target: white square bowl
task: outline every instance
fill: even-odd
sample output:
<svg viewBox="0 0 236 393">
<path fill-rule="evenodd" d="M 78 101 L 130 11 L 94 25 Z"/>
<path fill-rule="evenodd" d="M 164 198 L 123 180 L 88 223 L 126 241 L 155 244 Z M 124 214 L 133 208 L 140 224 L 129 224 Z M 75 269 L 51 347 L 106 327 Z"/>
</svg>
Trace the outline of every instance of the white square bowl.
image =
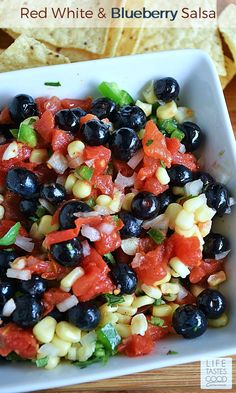
<svg viewBox="0 0 236 393">
<path fill-rule="evenodd" d="M 136 98 L 147 81 L 166 76 L 171 76 L 177 79 L 181 88 L 180 100 L 185 105 L 193 109 L 196 115 L 196 121 L 205 132 L 206 140 L 203 151 L 204 167 L 218 179 L 222 181 L 222 175 L 233 195 L 236 189 L 236 165 L 235 142 L 227 110 L 219 80 L 214 67 L 209 57 L 204 53 L 198 50 L 181 50 L 101 60 L 18 71 L 9 73 L 0 74 L 0 107 L 8 103 L 13 96 L 20 93 L 26 93 L 35 97 L 56 95 L 62 98 L 82 98 L 88 95 L 98 95 L 96 88 L 101 81 L 115 81 Z M 139 358 L 127 358 L 119 356 L 111 359 L 106 366 L 94 365 L 82 370 L 70 365 L 63 365 L 52 371 L 37 369 L 32 366 L 19 364 L 0 365 L 1 392 L 6 393 L 24 392 L 94 381 L 177 364 L 190 362 L 217 356 L 231 355 L 236 354 L 236 337 L 235 333 L 236 321 L 236 266 L 234 265 L 236 257 L 236 208 L 232 215 L 222 217 L 216 224 L 222 233 L 230 238 L 232 246 L 232 252 L 227 262 L 227 269 L 229 280 L 224 287 L 224 292 L 229 301 L 230 322 L 224 329 L 209 329 L 202 337 L 192 340 L 185 340 L 179 337 L 168 338 L 157 344 L 155 352 L 150 355 Z M 47 87 L 43 84 L 47 81 L 61 81 L 61 87 Z M 178 355 L 172 356 L 166 355 L 169 349 L 177 351 Z"/>
</svg>

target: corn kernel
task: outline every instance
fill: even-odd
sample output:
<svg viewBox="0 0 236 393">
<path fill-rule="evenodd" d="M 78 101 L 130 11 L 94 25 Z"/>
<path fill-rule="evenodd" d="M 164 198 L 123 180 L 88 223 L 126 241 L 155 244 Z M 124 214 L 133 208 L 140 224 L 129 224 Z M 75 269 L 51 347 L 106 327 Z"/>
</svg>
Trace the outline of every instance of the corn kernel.
<svg viewBox="0 0 236 393">
<path fill-rule="evenodd" d="M 40 231 L 39 233 L 38 224 L 36 222 L 32 224 L 30 231 L 30 237 L 34 239 L 41 240 L 45 237 L 44 236 Z"/>
<path fill-rule="evenodd" d="M 44 163 L 49 159 L 47 149 L 43 149 L 43 148 L 41 149 L 33 149 L 30 156 L 29 160 L 31 163 L 35 163 L 40 164 Z"/>
<path fill-rule="evenodd" d="M 148 305 L 153 304 L 155 300 L 152 298 L 146 295 L 142 295 L 144 296 L 135 297 L 135 298 L 132 304 L 132 307 L 137 308 L 138 308 Z"/>
<path fill-rule="evenodd" d="M 179 258 L 175 257 L 173 257 L 169 262 L 169 264 L 172 268 L 174 271 L 178 273 L 180 277 L 184 278 L 188 276 L 190 274 L 190 270 L 188 268 Z"/>
<path fill-rule="evenodd" d="M 85 361 L 89 359 L 93 354 L 95 350 L 96 344 L 95 342 L 91 342 L 90 344 L 85 346 L 81 346 L 77 351 L 77 359 L 80 361 Z"/>
<path fill-rule="evenodd" d="M 77 179 L 75 175 L 74 174 L 70 174 L 67 178 L 64 187 L 65 185 L 65 188 L 67 192 L 67 193 L 71 193 L 73 188 L 73 187 L 77 181 Z"/>
<path fill-rule="evenodd" d="M 195 211 L 195 220 L 198 222 L 203 222 L 203 223 L 212 219 L 216 213 L 216 211 L 215 210 L 211 208 L 206 205 L 204 205 Z"/>
<path fill-rule="evenodd" d="M 139 100 L 137 100 L 135 104 L 137 106 L 141 108 L 144 112 L 147 117 L 151 115 L 152 111 L 152 105 L 148 103 L 143 102 Z"/>
<path fill-rule="evenodd" d="M 158 107 L 156 111 L 156 114 L 157 118 L 162 119 L 160 120 L 170 119 L 174 117 L 177 113 L 178 109 L 176 104 L 174 100 L 163 105 Z"/>
<path fill-rule="evenodd" d="M 130 307 L 126 307 L 118 306 L 118 311 L 117 309 L 118 313 L 119 313 L 123 315 L 133 316 L 134 315 L 137 313 L 137 307 L 134 307 L 132 304 L 132 308 L 130 305 Z"/>
<path fill-rule="evenodd" d="M 118 317 L 117 313 L 111 313 L 109 314 L 105 314 L 101 315 L 101 317 L 99 325 L 102 326 L 106 325 L 107 324 L 111 324 L 113 325 L 117 323 L 118 321 Z"/>
<path fill-rule="evenodd" d="M 96 200 L 96 204 L 103 207 L 108 207 L 112 201 L 112 198 L 110 196 L 106 195 L 102 195 L 98 196 Z"/>
<path fill-rule="evenodd" d="M 181 211 L 183 210 L 181 205 L 180 205 L 176 203 L 171 203 L 167 208 L 164 214 L 169 220 L 169 227 L 170 229 L 174 229 L 175 227 L 175 222 L 176 218 Z"/>
<path fill-rule="evenodd" d="M 71 346 L 68 351 L 67 358 L 68 360 L 72 361 L 76 361 L 77 359 L 77 347 L 75 346 Z"/>
<path fill-rule="evenodd" d="M 4 201 L 4 197 L 1 193 L 0 195 L 0 203 L 1 205 Z"/>
<path fill-rule="evenodd" d="M 169 294 L 171 293 L 163 295 L 163 299 L 168 302 L 174 302 L 177 298 L 177 294 Z"/>
<path fill-rule="evenodd" d="M 121 337 L 122 338 L 126 338 L 132 335 L 131 328 L 131 326 L 124 323 L 117 323 L 115 326 L 117 332 Z"/>
<path fill-rule="evenodd" d="M 193 227 L 194 223 L 194 214 L 192 213 L 187 212 L 186 210 L 182 209 L 178 214 L 175 221 L 176 226 L 184 230 L 189 230 Z"/>
<path fill-rule="evenodd" d="M 131 207 L 132 201 L 135 195 L 134 193 L 130 193 L 126 194 L 122 204 L 122 209 L 127 211 L 131 211 Z"/>
<path fill-rule="evenodd" d="M 150 81 L 145 87 L 145 88 L 142 93 L 145 100 L 145 102 L 149 103 L 150 104 L 155 104 L 153 103 L 157 102 L 157 98 L 154 92 L 154 81 Z"/>
<path fill-rule="evenodd" d="M 169 304 L 170 307 L 171 305 L 172 313 L 171 315 L 173 315 L 173 314 L 177 309 L 178 307 L 179 309 L 179 304 L 171 302 Z"/>
<path fill-rule="evenodd" d="M 162 167 L 158 167 L 156 171 L 156 176 L 157 180 L 161 183 L 159 184 L 166 185 L 170 182 L 170 178 L 166 169 Z"/>
<path fill-rule="evenodd" d="M 68 145 L 67 150 L 68 153 L 71 158 L 74 158 L 82 154 L 84 150 L 85 146 L 83 142 L 78 140 L 75 140 Z"/>
<path fill-rule="evenodd" d="M 49 356 L 48 359 L 47 366 L 46 364 L 45 369 L 50 370 L 56 368 L 60 362 L 60 357 L 54 356 Z"/>
<path fill-rule="evenodd" d="M 212 221 L 210 220 L 208 221 L 207 221 L 203 223 L 198 223 L 198 227 L 202 237 L 204 238 L 205 237 L 210 233 L 212 225 Z"/>
<path fill-rule="evenodd" d="M 209 276 L 207 280 L 208 283 L 210 287 L 214 287 L 219 285 L 225 281 L 226 281 L 226 275 L 224 271 L 219 271 L 219 272 Z"/>
<path fill-rule="evenodd" d="M 161 286 L 160 286 L 162 294 L 178 294 L 178 293 L 180 289 L 179 285 L 174 283 L 163 283 L 165 284 L 161 284 Z"/>
<path fill-rule="evenodd" d="M 144 336 L 145 332 L 147 331 L 148 325 L 147 320 L 144 314 L 142 313 L 141 313 L 134 316 L 131 321 L 131 330 L 132 334 L 138 334 L 142 336 Z"/>
<path fill-rule="evenodd" d="M 193 121 L 194 119 L 194 111 L 193 113 L 192 109 L 185 107 L 178 107 L 177 114 L 176 112 L 175 118 L 177 121 L 177 122 L 181 124 L 182 123 L 186 121 Z"/>
<path fill-rule="evenodd" d="M 118 212 L 120 209 L 121 201 L 121 197 L 122 199 L 123 195 L 120 191 L 116 191 L 114 194 L 113 198 L 110 204 L 109 203 L 109 207 L 112 211 L 113 212 Z"/>
<path fill-rule="evenodd" d="M 176 224 L 175 228 L 175 232 L 187 238 L 190 237 L 194 236 L 194 235 L 196 231 L 196 229 L 194 225 L 191 229 L 187 230 L 184 230 L 178 226 Z"/>
<path fill-rule="evenodd" d="M 76 280 L 84 275 L 84 269 L 80 267 L 77 267 L 74 269 L 67 275 L 61 280 L 61 288 L 66 291 L 69 291 Z"/>
<path fill-rule="evenodd" d="M 66 341 L 61 339 L 56 335 L 54 335 L 52 342 L 51 340 L 52 345 L 54 345 L 59 351 L 58 355 L 59 357 L 63 357 L 67 355 L 68 352 L 70 347 L 71 347 L 71 342 Z"/>
<path fill-rule="evenodd" d="M 201 246 L 203 246 L 203 245 L 205 242 L 203 238 L 197 225 L 195 225 L 195 231 L 194 236 L 198 237 L 199 241 Z"/>
<path fill-rule="evenodd" d="M 116 313 L 117 317 L 118 317 L 118 321 L 116 322 L 123 324 L 130 324 L 131 318 L 131 316 L 125 315 L 119 314 L 121 313 Z"/>
<path fill-rule="evenodd" d="M 154 306 L 153 305 L 152 314 L 153 316 L 158 317 L 166 317 L 172 314 L 173 311 L 171 306 L 167 304 L 162 304 L 164 305 Z"/>
<path fill-rule="evenodd" d="M 81 330 L 75 326 L 65 321 L 62 321 L 58 323 L 56 327 L 56 333 L 59 338 L 65 341 L 67 341 L 71 343 L 76 343 L 80 341 L 81 335 Z"/>
<path fill-rule="evenodd" d="M 4 218 L 5 210 L 3 206 L 1 204 L 0 207 L 0 220 L 2 220 Z"/>
<path fill-rule="evenodd" d="M 208 324 L 210 327 L 217 328 L 223 327 L 227 325 L 228 323 L 228 317 L 224 312 L 219 318 L 215 319 L 208 319 Z"/>
<path fill-rule="evenodd" d="M 117 311 L 118 310 L 118 306 L 108 306 L 108 304 L 106 303 L 102 305 L 99 309 L 101 313 L 101 315 L 103 315 L 113 313 Z"/>
<path fill-rule="evenodd" d="M 139 139 L 142 140 L 144 136 L 145 132 L 145 129 L 141 129 L 137 134 Z"/>
<path fill-rule="evenodd" d="M 44 235 L 50 234 L 48 233 L 55 231 L 56 231 L 59 229 L 59 225 L 57 223 L 53 224 L 52 223 L 52 216 L 50 215 L 44 215 L 40 220 L 38 227 L 38 232 Z"/>
<path fill-rule="evenodd" d="M 184 202 L 183 207 L 185 210 L 191 213 L 193 213 L 198 209 L 205 204 L 206 204 L 206 196 L 203 194 L 202 194 L 198 196 L 190 199 Z"/>
<path fill-rule="evenodd" d="M 177 278 L 181 276 L 177 273 L 177 272 L 172 269 L 170 269 L 170 273 L 172 277 Z"/>
<path fill-rule="evenodd" d="M 123 296 L 124 300 L 124 302 L 122 302 L 122 306 L 131 306 L 133 302 L 134 298 L 134 294 L 130 294 L 132 295 L 125 295 Z"/>
<path fill-rule="evenodd" d="M 141 288 L 145 294 L 152 298 L 157 299 L 161 298 L 162 294 L 162 293 L 158 287 L 151 286 L 145 285 L 147 284 L 142 284 Z"/>
<path fill-rule="evenodd" d="M 50 343 L 52 340 L 54 336 L 57 323 L 57 321 L 53 318 L 51 316 L 47 316 L 39 322 L 33 327 L 33 331 L 34 335 L 39 342 L 42 343 Z"/>
<path fill-rule="evenodd" d="M 193 295 L 193 296 L 197 297 L 199 294 L 205 290 L 205 288 L 198 285 L 191 285 L 190 290 L 190 291 Z"/>
<path fill-rule="evenodd" d="M 83 199 L 87 197 L 91 194 L 92 189 L 91 184 L 84 180 L 77 180 L 72 189 L 73 194 L 76 198 Z"/>
<path fill-rule="evenodd" d="M 171 276 L 170 272 L 167 272 L 166 276 L 162 279 L 158 281 L 157 280 L 154 284 L 154 286 L 158 286 L 162 284 L 167 283 L 170 281 L 171 277 Z"/>
</svg>

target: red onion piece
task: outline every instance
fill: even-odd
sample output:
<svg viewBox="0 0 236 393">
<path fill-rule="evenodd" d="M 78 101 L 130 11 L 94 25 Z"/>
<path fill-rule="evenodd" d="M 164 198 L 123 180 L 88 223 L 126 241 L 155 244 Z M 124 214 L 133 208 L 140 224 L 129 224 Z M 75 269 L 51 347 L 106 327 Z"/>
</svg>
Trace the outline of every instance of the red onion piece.
<svg viewBox="0 0 236 393">
<path fill-rule="evenodd" d="M 144 156 L 144 154 L 143 149 L 140 149 L 127 163 L 130 168 L 135 169 L 139 164 L 142 160 Z"/>
<path fill-rule="evenodd" d="M 78 304 L 78 300 L 76 296 L 74 295 L 71 296 L 63 301 L 63 302 L 58 303 L 56 306 L 60 312 L 64 312 L 77 305 Z"/>
<path fill-rule="evenodd" d="M 83 236 L 87 238 L 92 242 L 100 240 L 101 238 L 100 234 L 98 230 L 88 225 L 82 225 L 81 230 L 82 237 Z"/>
</svg>

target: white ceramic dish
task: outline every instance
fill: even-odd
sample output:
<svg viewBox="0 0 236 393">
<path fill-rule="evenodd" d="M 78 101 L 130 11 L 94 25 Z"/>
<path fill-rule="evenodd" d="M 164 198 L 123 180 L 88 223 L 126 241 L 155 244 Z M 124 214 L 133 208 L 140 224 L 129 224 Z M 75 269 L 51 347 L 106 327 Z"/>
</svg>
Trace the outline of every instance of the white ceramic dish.
<svg viewBox="0 0 236 393">
<path fill-rule="evenodd" d="M 7 103 L 14 95 L 21 93 L 27 93 L 33 96 L 47 96 L 56 95 L 60 97 L 81 98 L 91 95 L 97 95 L 96 88 L 101 81 L 117 81 L 120 86 L 136 97 L 147 81 L 159 77 L 172 76 L 177 79 L 181 87 L 181 102 L 195 110 L 197 122 L 205 132 L 207 138 L 203 153 L 206 169 L 221 180 L 223 172 L 227 184 L 232 193 L 236 188 L 236 157 L 235 142 L 227 110 L 219 80 L 214 67 L 209 57 L 201 51 L 195 50 L 184 50 L 102 60 L 19 71 L 8 73 L 0 74 L 0 107 Z M 235 328 L 236 324 L 236 268 L 235 264 L 236 250 L 236 207 L 232 215 L 226 216 L 217 223 L 221 232 L 227 235 L 231 240 L 233 250 L 227 262 L 227 269 L 229 280 L 223 290 L 230 303 L 230 323 L 223 329 L 209 329 L 206 334 L 196 340 L 185 340 L 179 337 L 164 340 L 158 344 L 154 353 L 148 356 L 139 358 L 132 358 L 114 357 L 106 366 L 94 365 L 83 370 L 69 365 L 61 366 L 50 372 L 22 364 L 6 365 L 0 367 L 1 392 L 6 393 L 24 392 L 92 381 L 183 363 L 191 362 L 210 357 L 236 354 Z M 62 87 L 48 87 L 44 86 L 44 81 L 61 81 Z M 169 349 L 177 351 L 178 355 L 170 356 L 166 355 Z"/>
</svg>

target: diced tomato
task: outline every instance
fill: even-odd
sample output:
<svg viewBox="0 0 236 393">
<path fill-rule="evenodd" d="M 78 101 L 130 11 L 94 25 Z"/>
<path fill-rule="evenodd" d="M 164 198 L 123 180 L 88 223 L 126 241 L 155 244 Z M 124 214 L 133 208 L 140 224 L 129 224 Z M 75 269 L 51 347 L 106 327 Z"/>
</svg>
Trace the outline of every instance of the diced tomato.
<svg viewBox="0 0 236 393">
<path fill-rule="evenodd" d="M 211 274 L 214 274 L 218 272 L 223 269 L 224 261 L 220 260 L 219 261 L 215 260 L 202 260 L 199 266 L 195 267 L 191 270 L 189 278 L 190 278 L 190 282 L 194 284 L 198 283 L 203 280 L 207 279 Z"/>
<path fill-rule="evenodd" d="M 172 156 L 179 151 L 180 145 L 180 141 L 176 138 L 170 138 L 166 137 L 166 142 L 167 148 L 171 154 Z"/>
<path fill-rule="evenodd" d="M 55 153 L 57 151 L 63 154 L 66 154 L 67 152 L 67 147 L 70 142 L 73 141 L 74 137 L 69 133 L 58 129 L 54 129 L 56 130 L 53 130 L 52 139 L 52 149 Z"/>
<path fill-rule="evenodd" d="M 98 119 L 97 116 L 96 116 L 92 114 L 86 114 L 86 115 L 80 118 L 80 126 L 81 126 L 87 122 L 91 120 Z"/>
<path fill-rule="evenodd" d="M 113 230 L 110 234 L 108 234 L 102 231 L 100 233 L 101 239 L 98 241 L 94 242 L 94 245 L 98 253 L 102 255 L 112 252 L 118 248 L 119 248 L 121 244 L 121 240 L 120 235 L 118 231 L 123 227 L 123 223 L 120 219 L 116 224 L 114 221 L 112 217 L 113 216 L 107 216 L 102 219 L 102 224 L 108 224 L 113 225 L 114 229 Z M 98 228 L 99 231 L 99 225 L 97 228 Z"/>
<path fill-rule="evenodd" d="M 142 188 L 145 192 L 146 191 L 150 192 L 157 196 L 165 191 L 169 188 L 168 185 L 162 185 L 155 176 L 147 179 L 146 180 Z"/>
<path fill-rule="evenodd" d="M 196 157 L 193 154 L 189 153 L 184 153 L 176 152 L 172 157 L 172 165 L 183 165 L 192 171 L 195 171 L 199 169 L 199 165 L 198 165 Z"/>
<path fill-rule="evenodd" d="M 126 264 L 131 263 L 132 259 L 132 256 L 130 256 L 125 253 L 124 252 L 121 248 L 119 248 L 115 250 L 115 252 L 114 256 L 116 261 L 119 261 L 119 263 L 124 263 Z"/>
<path fill-rule="evenodd" d="M 90 160 L 88 161 L 93 160 L 93 164 L 92 166 L 94 169 L 94 174 L 103 174 L 105 170 L 106 170 L 111 157 L 111 151 L 107 148 L 103 146 L 86 146 L 84 152 L 84 157 L 85 161 Z"/>
<path fill-rule="evenodd" d="M 59 98 L 55 96 L 53 96 L 49 98 L 45 97 L 39 97 L 35 99 L 38 108 L 39 114 L 42 115 L 45 111 L 49 111 L 53 114 L 57 113 L 59 110 L 63 109 Z"/>
<path fill-rule="evenodd" d="M 103 293 L 107 293 L 113 291 L 114 286 L 111 280 L 108 275 L 109 270 L 110 270 L 108 266 L 102 258 L 94 248 L 90 248 L 90 255 L 84 258 L 81 264 L 85 271 L 85 274 L 77 280 L 74 284 L 72 288 L 74 294 L 78 297 L 80 301 L 86 301 L 90 300 Z"/>
<path fill-rule="evenodd" d="M 156 247 L 156 243 L 150 238 L 152 237 L 143 237 L 145 238 L 140 238 L 137 252 L 144 253 L 148 253 L 149 251 L 153 251 Z"/>
<path fill-rule="evenodd" d="M 12 122 L 9 111 L 7 107 L 4 107 L 1 112 L 0 115 L 0 124 L 12 124 Z"/>
<path fill-rule="evenodd" d="M 56 305 L 62 302 L 71 296 L 71 294 L 67 292 L 62 291 L 60 288 L 51 288 L 43 294 L 42 301 L 44 309 L 44 315 L 46 315 L 51 312 Z"/>
<path fill-rule="evenodd" d="M 125 162 L 117 160 L 112 160 L 113 166 L 117 173 L 120 172 L 123 176 L 127 177 L 131 177 L 133 174 L 134 170 L 128 166 L 129 165 Z"/>
<path fill-rule="evenodd" d="M 118 352 L 123 353 L 127 356 L 129 357 L 133 357 L 142 356 L 149 354 L 154 348 L 154 342 L 149 334 L 146 334 L 143 336 L 135 334 L 130 336 L 126 339 L 124 339 L 122 343 L 118 346 Z"/>
<path fill-rule="evenodd" d="M 35 100 L 40 117 L 41 116 L 45 110 L 45 109 L 44 105 L 47 100 L 47 97 L 37 97 Z"/>
<path fill-rule="evenodd" d="M 177 296 L 177 300 L 176 298 L 175 303 L 180 304 L 178 305 L 191 304 L 196 304 L 196 298 L 191 292 L 187 291 L 187 293 L 185 297 L 181 299 L 180 300 Z M 195 269 L 194 267 L 193 269 Z"/>
<path fill-rule="evenodd" d="M 4 208 L 5 211 L 4 216 L 5 220 L 10 220 L 14 222 L 20 221 L 20 222 L 24 220 L 24 218 L 19 209 L 19 205 L 21 198 L 17 195 L 9 191 L 5 191 L 7 192 L 4 195 L 4 200 L 2 204 Z"/>
<path fill-rule="evenodd" d="M 114 185 L 112 180 L 112 176 L 108 175 L 96 175 L 95 174 L 94 179 L 92 179 L 93 184 L 96 185 L 96 186 L 102 194 L 108 195 L 112 196 L 113 194 L 114 189 Z"/>
<path fill-rule="evenodd" d="M 32 149 L 31 148 L 24 144 L 18 143 L 18 155 L 14 158 L 7 160 L 2 160 L 3 155 L 10 143 L 8 143 L 0 146 L 0 153 L 1 167 L 6 168 L 10 167 L 14 164 L 16 165 L 26 160 L 30 157 Z"/>
<path fill-rule="evenodd" d="M 147 316 L 148 324 L 148 328 L 146 334 L 150 336 L 154 342 L 156 342 L 163 338 L 171 332 L 171 323 L 170 319 L 166 318 L 161 318 L 164 320 L 164 324 L 161 328 L 161 326 L 157 326 L 150 323 L 151 316 Z"/>
<path fill-rule="evenodd" d="M 198 266 L 199 265 L 202 258 L 202 253 L 200 247 L 200 243 L 199 239 L 195 236 L 187 238 L 183 236 L 176 233 L 175 233 L 171 235 L 171 237 L 166 241 L 168 242 L 170 248 L 172 245 L 172 251 L 170 257 L 175 256 L 179 258 L 185 264 L 190 267 Z"/>
<path fill-rule="evenodd" d="M 42 164 L 38 166 L 37 167 L 34 171 L 34 172 L 38 177 L 40 184 L 56 181 L 58 175 L 57 174 L 53 169 L 47 168 L 49 167 L 45 164 Z"/>
<path fill-rule="evenodd" d="M 61 265 L 52 259 L 46 261 L 34 256 L 29 256 L 27 259 L 27 269 L 31 271 L 31 273 L 34 273 L 48 280 L 59 280 L 69 272 L 69 268 L 67 268 Z"/>
<path fill-rule="evenodd" d="M 145 254 L 143 253 L 137 254 L 132 262 L 131 266 L 135 271 L 140 281 L 148 285 L 151 285 L 165 277 L 167 273 L 167 265 L 164 258 L 164 254 L 165 250 L 163 245 L 161 245 L 156 247 L 156 249 Z"/>
<path fill-rule="evenodd" d="M 61 104 L 63 109 L 81 108 L 82 109 L 88 112 L 90 111 L 92 102 L 92 98 L 90 97 L 85 98 L 87 99 L 65 99 L 61 100 Z"/>
<path fill-rule="evenodd" d="M 48 110 L 42 114 L 42 115 L 40 119 L 36 121 L 35 126 L 36 131 L 38 132 L 45 141 L 45 142 L 50 143 L 52 140 L 55 124 L 54 116 L 52 112 Z"/>
<path fill-rule="evenodd" d="M 0 329 L 0 355 L 5 356 L 14 351 L 19 356 L 24 359 L 31 359 L 35 358 L 37 354 L 38 344 L 30 329 L 23 329 L 13 323 L 9 323 Z"/>
<path fill-rule="evenodd" d="M 152 158 L 162 160 L 168 166 L 166 167 L 170 167 L 171 161 L 171 155 L 167 148 L 167 147 L 164 135 L 159 131 L 157 127 L 153 121 L 149 120 L 146 125 L 145 129 L 145 133 L 143 138 L 142 141 L 144 152 L 146 155 Z"/>
</svg>

